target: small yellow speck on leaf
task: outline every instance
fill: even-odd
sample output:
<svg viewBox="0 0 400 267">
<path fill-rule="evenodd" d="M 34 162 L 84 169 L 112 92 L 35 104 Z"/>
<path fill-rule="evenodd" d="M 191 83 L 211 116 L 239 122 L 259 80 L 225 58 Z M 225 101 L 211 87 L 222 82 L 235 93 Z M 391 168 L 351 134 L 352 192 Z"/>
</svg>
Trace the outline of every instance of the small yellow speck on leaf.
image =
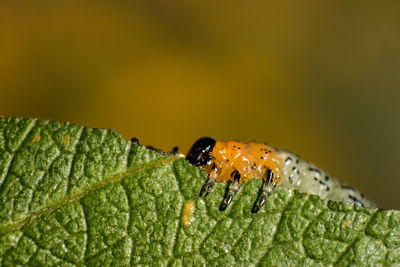
<svg viewBox="0 0 400 267">
<path fill-rule="evenodd" d="M 191 223 L 191 219 L 190 217 L 194 210 L 195 204 L 193 200 L 189 200 L 185 202 L 183 210 L 182 219 L 181 217 L 182 222 L 185 226 L 189 226 Z"/>
<path fill-rule="evenodd" d="M 345 229 L 346 228 L 348 223 L 347 221 L 344 221 L 342 225 Z"/>
<path fill-rule="evenodd" d="M 38 135 L 35 135 L 32 141 L 34 143 L 38 142 L 40 139 L 40 135 L 36 134 Z"/>
<path fill-rule="evenodd" d="M 62 141 L 64 144 L 68 144 L 70 141 L 70 137 L 68 136 L 64 136 L 62 137 Z"/>
</svg>

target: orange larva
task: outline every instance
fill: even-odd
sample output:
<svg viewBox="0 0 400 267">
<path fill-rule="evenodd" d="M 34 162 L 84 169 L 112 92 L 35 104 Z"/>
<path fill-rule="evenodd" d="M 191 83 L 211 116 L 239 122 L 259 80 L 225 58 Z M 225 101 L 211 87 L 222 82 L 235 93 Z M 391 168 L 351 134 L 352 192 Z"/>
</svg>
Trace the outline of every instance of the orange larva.
<svg viewBox="0 0 400 267">
<path fill-rule="evenodd" d="M 373 203 L 365 199 L 363 195 L 351 187 L 342 184 L 319 168 L 310 164 L 306 161 L 300 160 L 298 156 L 285 150 L 279 150 L 260 142 L 218 141 L 208 137 L 204 137 L 197 140 L 190 150 L 186 158 L 191 164 L 202 167 L 208 174 L 208 179 L 203 186 L 200 192 L 200 196 L 206 196 L 211 190 L 215 182 L 227 182 L 227 188 L 226 193 L 220 205 L 220 210 L 223 211 L 230 205 L 234 196 L 249 179 L 256 177 L 263 179 L 263 184 L 258 197 L 253 206 L 252 212 L 256 213 L 263 205 L 276 186 L 280 185 L 314 194 L 320 195 L 321 198 L 325 198 L 337 201 L 351 201 L 360 206 L 364 206 L 375 207 Z"/>
</svg>

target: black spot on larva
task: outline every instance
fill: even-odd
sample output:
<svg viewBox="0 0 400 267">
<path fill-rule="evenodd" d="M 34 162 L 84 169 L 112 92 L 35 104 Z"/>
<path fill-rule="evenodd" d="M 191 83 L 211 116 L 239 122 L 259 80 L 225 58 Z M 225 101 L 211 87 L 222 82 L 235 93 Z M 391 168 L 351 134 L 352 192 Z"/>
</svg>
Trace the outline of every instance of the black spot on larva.
<svg viewBox="0 0 400 267">
<path fill-rule="evenodd" d="M 296 172 L 297 168 L 296 167 L 292 167 L 292 171 Z"/>
<path fill-rule="evenodd" d="M 292 160 L 292 158 L 291 157 L 287 157 L 285 160 L 285 162 L 293 161 Z"/>
<path fill-rule="evenodd" d="M 344 189 L 354 191 L 354 188 L 350 186 L 346 185 L 343 185 L 342 183 L 341 188 Z"/>
<path fill-rule="evenodd" d="M 319 169 L 311 167 L 307 168 L 311 171 L 318 172 L 316 173 L 321 173 Z"/>
<path fill-rule="evenodd" d="M 290 174 L 289 177 L 289 182 L 292 183 L 293 183 L 293 174 Z"/>
<path fill-rule="evenodd" d="M 329 187 L 323 182 L 322 182 L 320 179 L 319 184 L 324 187 L 326 191 L 329 191 Z M 314 179 L 316 179 L 315 177 Z"/>
<path fill-rule="evenodd" d="M 241 147 L 238 147 L 238 150 L 241 150 Z"/>
<path fill-rule="evenodd" d="M 299 164 L 299 159 L 296 159 L 296 164 Z"/>
<path fill-rule="evenodd" d="M 318 178 L 316 177 L 313 178 L 315 179 L 313 180 L 318 181 Z"/>
<path fill-rule="evenodd" d="M 325 176 L 325 180 L 327 181 L 331 178 L 329 176 Z"/>
<path fill-rule="evenodd" d="M 265 158 L 261 156 L 260 159 L 263 160 Z"/>
<path fill-rule="evenodd" d="M 361 207 L 364 207 L 364 204 L 359 200 L 355 197 L 351 195 L 348 195 L 349 198 L 357 205 Z"/>
</svg>

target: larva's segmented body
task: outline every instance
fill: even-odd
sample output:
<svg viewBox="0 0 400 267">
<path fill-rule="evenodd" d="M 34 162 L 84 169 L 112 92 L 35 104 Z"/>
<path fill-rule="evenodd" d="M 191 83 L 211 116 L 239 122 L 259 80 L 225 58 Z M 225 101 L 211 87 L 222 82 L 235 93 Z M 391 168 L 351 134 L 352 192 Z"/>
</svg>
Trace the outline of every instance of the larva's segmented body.
<svg viewBox="0 0 400 267">
<path fill-rule="evenodd" d="M 345 201 L 354 202 L 356 205 L 364 207 L 376 207 L 374 203 L 366 199 L 363 194 L 351 187 L 343 184 L 318 167 L 306 161 L 302 160 L 296 155 L 290 152 L 283 150 L 277 150 L 278 155 L 283 159 L 282 168 L 282 173 L 285 178 L 282 183 L 282 186 L 286 188 L 291 188 L 312 194 L 319 195 L 321 198 L 336 201 Z"/>
<path fill-rule="evenodd" d="M 277 149 L 263 143 L 257 142 L 251 142 L 245 143 L 237 141 L 216 141 L 208 136 L 200 139 L 193 145 L 186 158 L 191 163 L 204 169 L 208 175 L 208 179 L 201 190 L 200 195 L 205 196 L 210 192 L 215 182 L 227 182 L 227 190 L 220 206 L 221 211 L 225 210 L 230 204 L 234 196 L 249 179 L 256 177 L 263 179 L 263 184 L 258 197 L 253 207 L 252 212 L 258 212 L 276 186 L 280 186 L 318 195 L 322 198 L 329 199 L 335 201 L 350 201 L 359 206 L 371 207 L 375 207 L 374 203 L 364 198 L 363 194 L 348 186 L 342 185 L 338 180 L 334 179 L 322 170 L 304 160 L 300 160 L 298 156 L 288 151 Z"/>
</svg>

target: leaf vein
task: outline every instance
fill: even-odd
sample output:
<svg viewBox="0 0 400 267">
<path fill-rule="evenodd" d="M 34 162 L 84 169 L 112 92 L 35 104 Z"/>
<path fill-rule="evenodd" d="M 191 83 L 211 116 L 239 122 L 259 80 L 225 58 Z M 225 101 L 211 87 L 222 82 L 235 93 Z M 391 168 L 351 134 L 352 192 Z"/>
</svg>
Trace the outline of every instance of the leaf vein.
<svg viewBox="0 0 400 267">
<path fill-rule="evenodd" d="M 63 258 L 54 254 L 51 250 L 42 246 L 33 238 L 26 233 L 24 233 L 25 237 L 33 241 L 37 247 L 48 252 L 54 257 L 61 261 L 64 261 L 69 263 L 73 265 L 77 265 L 76 264 L 75 262 L 72 262 L 65 258 Z M 33 258 L 33 254 L 32 257 L 30 258 Z M 36 252 L 37 254 L 37 251 Z"/>
<path fill-rule="evenodd" d="M 185 198 L 183 192 L 181 188 L 180 180 L 178 177 L 178 172 L 175 164 L 172 164 L 172 168 L 174 175 L 174 179 L 177 183 L 178 190 L 180 195 L 182 196 L 182 200 L 180 203 L 180 212 L 177 214 L 182 215 L 184 207 Z M 177 227 L 173 242 L 174 242 L 173 247 L 172 245 L 172 250 L 170 254 L 171 257 L 167 265 L 168 266 L 170 265 L 175 257 L 175 252 L 180 231 L 181 227 L 180 217 L 178 217 L 177 220 Z"/>
<path fill-rule="evenodd" d="M 361 237 L 358 237 L 354 239 L 346 248 L 338 257 L 337 259 L 333 264 L 333 266 L 336 266 L 345 255 L 353 246 L 360 238 Z M 365 232 L 368 227 L 377 213 L 377 209 L 370 217 L 363 230 L 359 232 L 362 232 L 368 235 L 367 233 L 365 233 Z"/>
<path fill-rule="evenodd" d="M 166 164 L 171 162 L 181 157 L 179 156 L 172 156 L 167 158 L 150 163 L 142 167 L 137 168 L 133 169 L 129 169 L 118 173 L 93 185 L 93 186 L 82 192 L 77 194 L 72 194 L 68 197 L 64 198 L 52 205 L 40 211 L 33 213 L 25 218 L 17 222 L 0 227 L 0 236 L 15 229 L 19 228 L 31 221 L 42 216 L 71 202 L 80 201 L 82 198 L 90 193 L 95 191 L 108 185 L 109 184 L 120 181 L 125 177 L 138 172 L 146 170 Z"/>
<path fill-rule="evenodd" d="M 73 151 L 72 158 L 69 168 L 69 172 L 67 178 L 67 183 L 65 191 L 65 195 L 69 195 L 70 194 L 69 189 L 70 191 L 70 184 L 72 173 L 76 160 L 77 151 L 76 150 L 78 146 L 81 141 L 81 139 L 84 127 L 80 127 L 80 132 L 79 130 L 78 136 L 74 145 Z"/>
<path fill-rule="evenodd" d="M 7 178 L 8 178 L 9 170 L 11 167 L 17 153 L 23 145 L 24 142 L 26 141 L 27 137 L 30 133 L 36 124 L 37 120 L 33 120 L 31 124 L 29 125 L 24 133 L 22 138 L 20 142 L 15 150 L 11 155 L 11 160 L 10 158 L 9 163 L 6 167 L 6 169 L 3 175 L 3 180 L 0 185 L 0 196 L 2 193 L 4 188 L 3 187 L 6 182 Z"/>
<path fill-rule="evenodd" d="M 267 258 L 268 253 L 275 242 L 275 240 L 281 226 L 281 224 L 284 214 L 287 210 L 290 205 L 290 204 L 295 197 L 292 195 L 283 208 L 279 220 L 276 225 L 276 230 L 272 237 L 270 245 L 269 245 L 264 254 L 264 256 L 260 257 L 260 258 L 255 264 L 255 266 L 260 266 L 260 264 L 263 260 L 266 256 Z M 307 198 L 308 200 L 308 197 Z"/>
<path fill-rule="evenodd" d="M 128 212 L 128 222 L 126 231 L 126 235 L 130 237 L 129 233 L 132 222 L 132 202 L 130 198 L 130 194 L 128 193 L 128 189 L 124 186 L 126 186 L 122 181 L 120 184 L 126 196 L 129 211 Z M 133 266 L 133 256 L 132 258 L 133 250 L 133 244 L 131 244 L 130 251 L 130 256 L 129 263 L 130 261 L 130 266 Z"/>
<path fill-rule="evenodd" d="M 83 259 L 86 259 L 88 251 L 89 241 L 89 230 L 90 226 L 89 226 L 85 209 L 85 205 L 83 204 L 81 199 L 77 202 L 80 204 L 83 216 L 83 222 L 84 220 L 86 230 L 85 235 L 85 244 L 83 249 L 84 249 L 83 255 Z"/>
</svg>

